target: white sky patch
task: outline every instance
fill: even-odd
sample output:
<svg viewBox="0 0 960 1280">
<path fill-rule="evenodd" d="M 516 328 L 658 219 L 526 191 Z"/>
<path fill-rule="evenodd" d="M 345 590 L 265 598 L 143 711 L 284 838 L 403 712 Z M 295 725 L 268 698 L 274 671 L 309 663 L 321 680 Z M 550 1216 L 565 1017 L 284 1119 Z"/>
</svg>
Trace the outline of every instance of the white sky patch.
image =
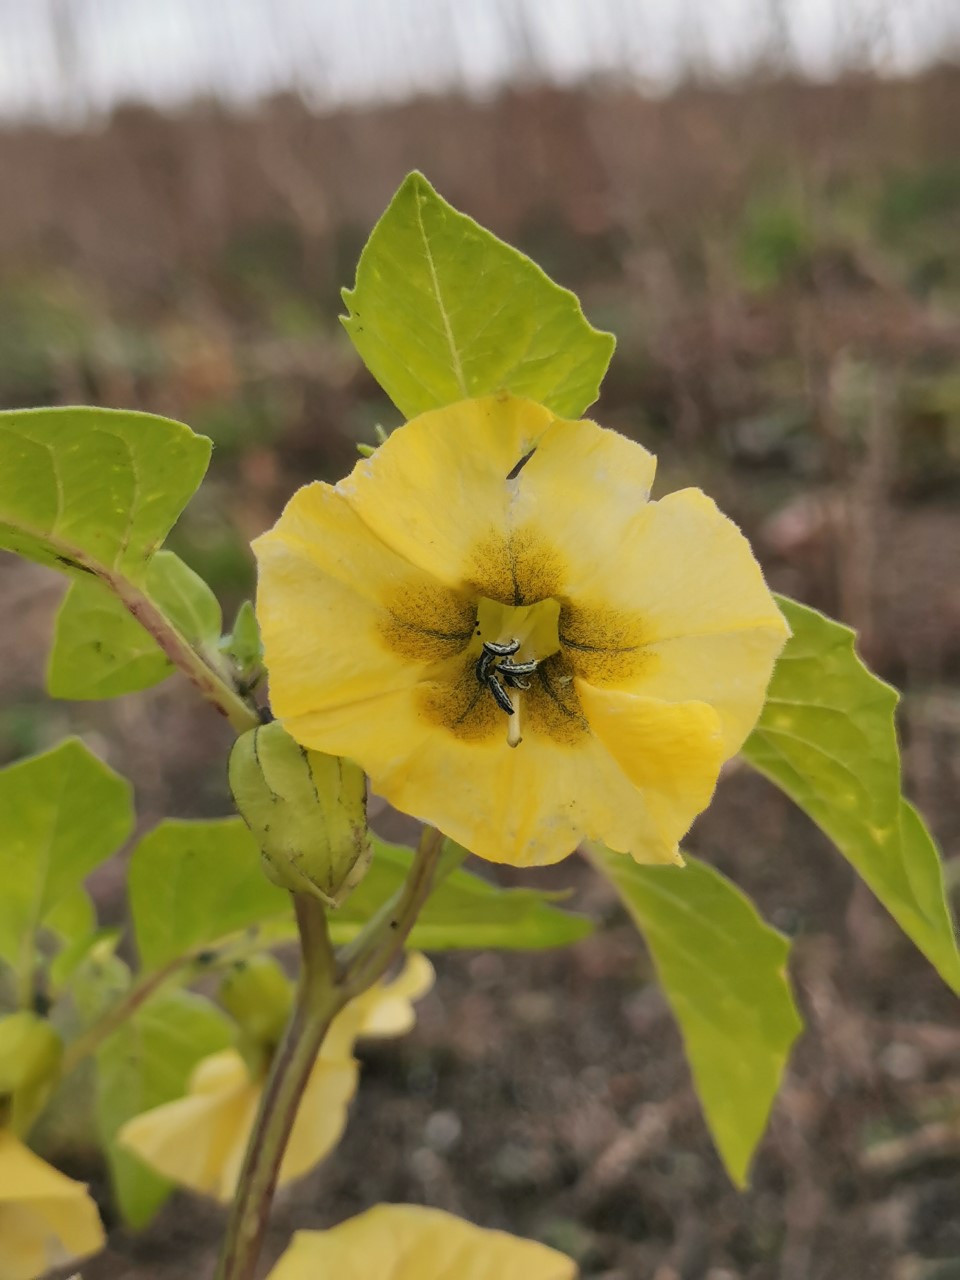
<svg viewBox="0 0 960 1280">
<path fill-rule="evenodd" d="M 960 51 L 959 0 L 348 0 L 44 0 L 0 0 L 0 116 L 71 118 L 134 99 L 170 107 L 208 93 L 240 106 L 277 90 L 296 89 L 316 106 L 384 100 L 458 87 L 480 94 L 512 81 L 542 77 L 566 84 L 597 76 L 614 76 L 662 91 L 691 69 L 733 76 L 763 59 L 789 63 L 814 76 L 828 76 L 850 62 L 891 73 L 906 72 Z"/>
</svg>

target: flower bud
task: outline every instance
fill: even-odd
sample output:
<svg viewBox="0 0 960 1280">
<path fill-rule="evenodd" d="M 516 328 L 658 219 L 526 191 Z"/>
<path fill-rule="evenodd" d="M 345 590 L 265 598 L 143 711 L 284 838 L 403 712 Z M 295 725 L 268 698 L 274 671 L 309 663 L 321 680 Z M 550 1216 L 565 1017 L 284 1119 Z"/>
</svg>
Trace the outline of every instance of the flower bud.
<svg viewBox="0 0 960 1280">
<path fill-rule="evenodd" d="M 49 1022 L 29 1011 L 19 1011 L 0 1019 L 0 1099 L 6 1099 L 6 1110 L 14 1131 L 23 1131 L 42 1108 L 55 1082 L 63 1051 L 62 1040 Z"/>
<path fill-rule="evenodd" d="M 230 757 L 229 776 L 236 807 L 261 846 L 266 874 L 273 882 L 292 891 L 312 893 L 330 906 L 338 906 L 361 879 L 373 855 L 366 824 L 366 785 L 364 772 L 350 761 L 303 748 L 289 736 L 278 721 L 247 732 L 237 740 Z"/>
<path fill-rule="evenodd" d="M 252 603 L 248 599 L 239 606 L 232 632 L 222 640 L 221 649 L 234 663 L 238 677 L 244 684 L 251 685 L 262 670 L 263 649 L 258 625 Z"/>
<path fill-rule="evenodd" d="M 247 1037 L 258 1045 L 271 1047 L 279 1041 L 293 1000 L 292 984 L 275 959 L 268 955 L 256 955 L 236 965 L 224 976 L 219 992 L 220 1002 L 235 1019 Z"/>
</svg>

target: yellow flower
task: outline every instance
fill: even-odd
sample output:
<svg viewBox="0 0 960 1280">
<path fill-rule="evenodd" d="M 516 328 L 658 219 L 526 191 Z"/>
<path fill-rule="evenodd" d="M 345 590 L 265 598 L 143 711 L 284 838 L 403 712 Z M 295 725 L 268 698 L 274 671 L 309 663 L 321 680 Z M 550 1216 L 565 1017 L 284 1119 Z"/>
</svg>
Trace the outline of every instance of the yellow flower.
<svg viewBox="0 0 960 1280">
<path fill-rule="evenodd" d="M 268 1280 L 313 1280 L 322 1275 L 340 1280 L 573 1280 L 577 1273 L 573 1260 L 543 1245 L 499 1231 L 479 1228 L 450 1214 L 421 1206 L 381 1204 L 327 1231 L 303 1231 L 295 1233 L 292 1243 L 269 1275 Z"/>
<path fill-rule="evenodd" d="M 759 715 L 772 667 L 788 633 L 745 538 L 703 493 L 689 488 L 649 502 L 656 459 L 640 446 L 589 421 L 562 421 L 532 402 L 506 395 L 456 404 L 412 419 L 335 487 L 316 482 L 295 493 L 275 527 L 254 543 L 260 570 L 258 605 L 274 712 L 301 745 L 350 758 L 366 769 L 375 788 L 396 806 L 436 826 L 481 857 L 520 865 L 556 862 L 588 836 L 644 862 L 676 861 L 678 841 L 711 798 L 721 764 L 738 750 Z"/>
<path fill-rule="evenodd" d="M 232 1199 L 262 1091 L 262 1080 L 253 1078 L 243 1057 L 232 1048 L 203 1059 L 191 1074 L 187 1095 L 134 1117 L 120 1129 L 119 1142 L 157 1172 L 177 1183 L 226 1202 Z M 412 1002 L 429 990 L 435 974 L 427 958 L 416 953 L 407 957 L 403 970 L 393 981 L 378 984 L 346 1006 L 332 1023 L 306 1087 L 280 1170 L 279 1186 L 301 1176 L 322 1160 L 337 1143 L 347 1122 L 347 1109 L 358 1085 L 358 1064 L 352 1055 L 356 1039 L 366 1036 L 396 1036 L 409 1030 L 415 1021 Z"/>
<path fill-rule="evenodd" d="M 99 1251 L 106 1243 L 97 1208 L 84 1185 L 65 1176 L 34 1154 L 9 1131 L 0 1131 L 0 1280 L 36 1280 L 53 1267 L 69 1263 Z"/>
<path fill-rule="evenodd" d="M 350 1055 L 355 1040 L 393 1038 L 406 1034 L 414 1028 L 416 1017 L 413 1005 L 432 988 L 435 980 L 435 972 L 429 959 L 420 952 L 412 952 L 405 956 L 403 968 L 391 981 L 378 983 L 350 1002 L 334 1021 L 323 1046 L 328 1053 Z"/>
</svg>

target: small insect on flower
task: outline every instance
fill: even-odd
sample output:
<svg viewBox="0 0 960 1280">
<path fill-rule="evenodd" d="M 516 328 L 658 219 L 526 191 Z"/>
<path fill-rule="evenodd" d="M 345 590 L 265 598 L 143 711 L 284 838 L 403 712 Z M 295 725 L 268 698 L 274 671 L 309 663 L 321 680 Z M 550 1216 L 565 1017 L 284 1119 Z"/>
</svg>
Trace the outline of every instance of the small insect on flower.
<svg viewBox="0 0 960 1280">
<path fill-rule="evenodd" d="M 433 824 L 481 857 L 521 865 L 556 862 L 585 838 L 597 839 L 641 862 L 675 862 L 680 839 L 711 798 L 721 764 L 738 750 L 758 717 L 774 663 L 788 631 L 742 533 L 697 489 L 649 500 L 656 460 L 641 446 L 590 421 L 564 421 L 534 402 L 506 395 L 461 402 L 420 416 L 396 431 L 336 487 L 316 482 L 295 493 L 276 525 L 253 544 L 259 563 L 258 609 L 274 711 L 289 734 L 304 746 L 354 760 L 393 805 Z"/>
</svg>

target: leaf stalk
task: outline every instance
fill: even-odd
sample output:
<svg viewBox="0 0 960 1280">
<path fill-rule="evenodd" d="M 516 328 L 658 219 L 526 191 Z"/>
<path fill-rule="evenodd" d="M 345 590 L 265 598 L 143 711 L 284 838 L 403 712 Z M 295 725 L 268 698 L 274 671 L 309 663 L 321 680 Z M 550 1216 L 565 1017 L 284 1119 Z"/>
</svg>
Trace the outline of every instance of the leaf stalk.
<svg viewBox="0 0 960 1280">
<path fill-rule="evenodd" d="M 116 573 L 98 575 L 156 642 L 172 663 L 180 669 L 199 691 L 205 700 L 216 708 L 228 721 L 238 735 L 260 724 L 256 712 L 223 675 L 197 651 L 156 604 L 130 580 Z"/>
</svg>

